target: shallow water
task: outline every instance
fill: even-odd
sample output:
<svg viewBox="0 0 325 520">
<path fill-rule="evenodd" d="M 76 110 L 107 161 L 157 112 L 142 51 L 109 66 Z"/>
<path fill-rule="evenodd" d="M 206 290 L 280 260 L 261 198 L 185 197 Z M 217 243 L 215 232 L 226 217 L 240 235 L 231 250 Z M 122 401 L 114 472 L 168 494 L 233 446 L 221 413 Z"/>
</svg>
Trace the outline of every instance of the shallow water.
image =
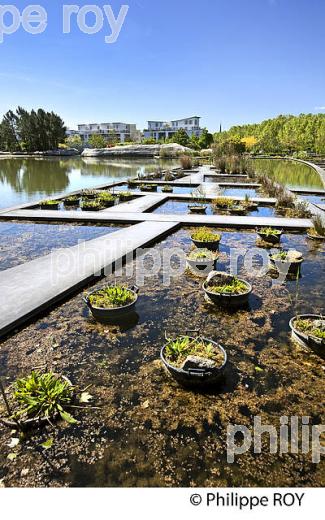
<svg viewBox="0 0 325 520">
<path fill-rule="evenodd" d="M 188 208 L 188 204 L 192 203 L 189 201 L 184 202 L 176 200 L 168 200 L 155 209 L 152 213 L 159 214 L 192 214 Z M 260 205 L 257 210 L 253 211 L 249 211 L 245 214 L 246 216 L 263 217 L 272 217 L 276 216 L 276 214 L 274 206 L 264 206 Z M 206 204 L 207 207 L 205 215 L 210 215 L 235 215 L 235 213 L 228 212 L 224 210 L 220 209 L 214 210 L 211 204 Z"/>
<path fill-rule="evenodd" d="M 139 159 L 113 159 L 73 157 L 69 158 L 56 158 L 58 157 L 25 159 L 17 158 L 0 158 L 0 208 L 4 208 L 46 198 L 46 199 L 80 189 L 91 188 L 97 185 L 114 182 L 146 173 L 150 173 L 158 168 L 171 168 L 178 165 L 178 161 L 171 160 Z"/>
<path fill-rule="evenodd" d="M 72 412 L 80 424 L 72 426 L 47 427 L 44 432 L 37 432 L 20 447 L 17 458 L 10 462 L 5 458 L 9 452 L 10 431 L 0 430 L 0 444 L 3 455 L 0 466 L 0 476 L 6 485 L 131 486 L 324 486 L 324 460 L 318 465 L 312 464 L 310 454 L 272 455 L 263 443 L 263 454 L 256 456 L 250 451 L 236 459 L 234 464 L 226 463 L 226 432 L 228 424 L 241 424 L 251 428 L 254 415 L 260 415 L 263 423 L 279 427 L 280 416 L 310 416 L 312 424 L 319 424 L 323 411 L 324 379 L 323 360 L 290 340 L 288 321 L 297 312 L 324 312 L 324 247 L 307 239 L 305 235 L 285 234 L 282 239 L 282 246 L 295 248 L 302 252 L 305 258 L 301 280 L 288 282 L 283 286 L 273 286 L 269 273 L 259 278 L 250 265 L 239 264 L 239 274 L 254 285 L 249 308 L 229 313 L 206 302 L 201 287 L 202 279 L 181 271 L 166 284 L 166 270 L 147 277 L 142 287 L 135 314 L 121 327 L 94 323 L 82 301 L 80 293 L 2 343 L 0 353 L 0 372 L 7 377 L 6 383 L 36 366 L 43 365 L 65 373 L 81 388 L 91 385 L 88 390 L 94 397 L 93 405 L 97 407 Z M 166 338 L 185 333 L 189 327 L 222 344 L 228 353 L 228 367 L 224 384 L 219 388 L 209 392 L 190 391 L 179 386 L 163 370 L 158 356 Z M 224 269 L 229 266 L 230 252 L 234 258 L 239 248 L 243 252 L 256 246 L 256 233 L 223 230 L 218 268 Z M 154 247 L 156 254 L 161 255 L 170 248 L 179 248 L 187 252 L 191 249 L 190 230 L 182 229 Z M 135 260 L 131 265 L 134 273 L 99 281 L 97 287 L 114 282 L 131 284 L 138 281 Z M 34 448 L 49 437 L 53 438 L 53 447 L 45 453 L 57 470 L 56 475 Z M 19 472 L 26 467 L 32 469 L 23 479 Z M 268 251 L 258 247 L 256 254 L 263 254 Z M 171 264 L 177 269 L 178 263 L 174 256 Z"/>
<path fill-rule="evenodd" d="M 323 189 L 324 187 L 319 175 L 314 169 L 305 164 L 292 161 L 261 159 L 257 159 L 253 161 L 253 165 L 257 173 L 265 174 L 282 184 L 290 188 L 318 188 Z"/>
<path fill-rule="evenodd" d="M 99 237 L 121 229 L 115 225 L 102 227 L 96 226 L 85 226 L 64 224 L 64 225 L 29 223 L 0 222 L 0 271 L 11 268 L 26 262 L 45 255 L 57 249 L 66 248 L 77 245 L 79 243 Z"/>
</svg>

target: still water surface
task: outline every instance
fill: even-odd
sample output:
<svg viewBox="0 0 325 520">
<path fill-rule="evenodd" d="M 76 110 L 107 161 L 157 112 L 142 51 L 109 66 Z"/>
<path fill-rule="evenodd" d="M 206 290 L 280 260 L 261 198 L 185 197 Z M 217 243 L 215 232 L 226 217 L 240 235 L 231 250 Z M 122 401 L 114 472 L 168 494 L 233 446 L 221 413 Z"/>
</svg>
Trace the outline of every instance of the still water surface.
<svg viewBox="0 0 325 520">
<path fill-rule="evenodd" d="M 129 178 L 140 174 L 152 172 L 159 167 L 168 168 L 178 166 L 178 161 L 172 160 L 164 161 L 144 158 L 138 159 L 116 159 L 90 158 L 72 157 L 74 158 L 27 158 L 0 158 L 0 209 L 44 198 L 52 197 L 80 189 L 88 188 L 105 183 L 113 182 Z"/>
</svg>

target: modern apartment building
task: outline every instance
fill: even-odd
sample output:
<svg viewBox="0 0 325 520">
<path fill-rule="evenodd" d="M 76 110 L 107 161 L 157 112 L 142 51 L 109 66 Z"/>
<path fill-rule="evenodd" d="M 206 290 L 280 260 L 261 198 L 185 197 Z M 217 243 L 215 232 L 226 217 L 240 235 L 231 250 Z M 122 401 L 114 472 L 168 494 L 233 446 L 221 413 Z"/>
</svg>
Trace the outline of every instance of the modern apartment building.
<svg viewBox="0 0 325 520">
<path fill-rule="evenodd" d="M 153 138 L 156 140 L 163 140 L 171 138 L 179 129 L 184 129 L 187 133 L 190 138 L 193 134 L 194 135 L 199 137 L 202 133 L 203 129 L 200 126 L 200 116 L 194 116 L 186 118 L 183 119 L 173 120 L 169 122 L 163 121 L 148 121 L 148 128 L 144 130 L 144 138 Z"/>
<path fill-rule="evenodd" d="M 112 123 L 104 123 L 82 124 L 78 125 L 78 130 L 77 132 L 85 143 L 89 140 L 90 136 L 96 134 L 102 135 L 107 141 L 112 140 L 117 140 L 120 142 L 131 141 L 137 141 L 141 136 L 140 132 L 136 129 L 136 124 L 131 124 L 116 122 Z"/>
</svg>

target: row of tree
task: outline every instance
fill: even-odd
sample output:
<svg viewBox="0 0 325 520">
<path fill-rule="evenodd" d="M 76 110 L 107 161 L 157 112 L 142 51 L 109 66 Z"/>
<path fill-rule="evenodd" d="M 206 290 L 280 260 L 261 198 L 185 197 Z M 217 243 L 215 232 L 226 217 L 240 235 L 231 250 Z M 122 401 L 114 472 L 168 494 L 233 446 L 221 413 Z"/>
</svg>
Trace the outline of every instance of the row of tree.
<svg viewBox="0 0 325 520">
<path fill-rule="evenodd" d="M 174 143 L 184 146 L 188 147 L 195 150 L 207 149 L 212 145 L 213 141 L 213 134 L 209 133 L 207 129 L 203 129 L 202 133 L 200 137 L 193 135 L 190 137 L 184 129 L 180 129 L 172 135 L 173 136 L 166 140 L 160 141 L 161 144 Z M 148 138 L 141 141 L 145 144 L 155 144 L 158 142 L 153 138 Z"/>
<path fill-rule="evenodd" d="M 60 143 L 64 142 L 66 134 L 66 128 L 62 119 L 58 115 L 53 112 L 47 112 L 42 109 L 34 110 L 30 112 L 19 106 L 16 111 L 8 111 L 4 116 L 0 125 L 0 150 L 9 152 L 22 151 L 28 152 L 45 151 L 57 149 Z"/>
<path fill-rule="evenodd" d="M 266 120 L 259 124 L 250 124 L 232 127 L 227 131 L 214 134 L 214 140 L 217 146 L 227 142 L 239 142 L 243 143 L 246 150 L 255 152 L 274 153 L 286 153 L 313 152 L 321 154 L 325 154 L 325 114 L 302 114 L 298 116 L 288 115 L 281 115 L 273 119 Z"/>
</svg>

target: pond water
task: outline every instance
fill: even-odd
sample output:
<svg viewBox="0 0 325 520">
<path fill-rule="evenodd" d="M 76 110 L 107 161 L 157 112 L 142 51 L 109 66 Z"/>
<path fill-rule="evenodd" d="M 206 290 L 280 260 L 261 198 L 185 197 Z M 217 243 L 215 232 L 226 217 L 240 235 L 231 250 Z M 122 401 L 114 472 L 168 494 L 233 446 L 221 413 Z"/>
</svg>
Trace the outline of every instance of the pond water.
<svg viewBox="0 0 325 520">
<path fill-rule="evenodd" d="M 79 189 L 92 188 L 97 185 L 114 182 L 136 176 L 139 174 L 150 173 L 159 167 L 164 168 L 171 168 L 178 165 L 178 161 L 172 160 L 138 159 L 112 159 L 75 157 L 71 158 L 62 158 L 53 157 L 49 158 L 0 158 L 0 209 L 36 200 L 46 199 Z"/>
<path fill-rule="evenodd" d="M 313 465 L 310 454 L 272 455 L 266 445 L 261 455 L 255 455 L 251 450 L 235 459 L 234 464 L 228 464 L 226 458 L 226 433 L 228 424 L 239 424 L 252 428 L 254 416 L 259 415 L 263 424 L 274 425 L 278 430 L 281 416 L 309 416 L 312 425 L 322 423 L 324 387 L 324 361 L 313 353 L 290 340 L 288 320 L 298 312 L 324 313 L 324 247 L 306 239 L 305 235 L 285 234 L 282 239 L 283 246 L 295 248 L 302 252 L 305 260 L 300 281 L 288 281 L 284 286 L 273 285 L 269 273 L 259 277 L 250 264 L 239 263 L 239 274 L 253 284 L 249 308 L 229 313 L 206 302 L 201 288 L 202 280 L 186 272 L 178 272 L 168 283 L 163 269 L 147 277 L 140 291 L 136 312 L 122 327 L 98 324 L 89 315 L 80 293 L 2 343 L 0 354 L 0 371 L 8 385 L 15 377 L 28 373 L 32 367 L 45 366 L 66 374 L 79 389 L 87 388 L 93 399 L 87 410 L 74 409 L 73 414 L 80 422 L 74 425 L 47 426 L 26 439 L 16 449 L 17 457 L 10 462 L 6 457 L 13 449 L 8 446 L 11 436 L 10 430 L 0 429 L 0 447 L 3 455 L 0 465 L 0 476 L 6 486 L 178 486 L 243 487 L 324 486 L 324 459 Z M 228 367 L 223 385 L 208 392 L 188 390 L 178 385 L 163 369 L 159 357 L 160 349 L 165 343 L 165 334 L 170 337 L 186 333 L 189 326 L 223 345 L 228 355 Z M 218 265 L 220 269 L 228 269 L 230 256 L 238 248 L 244 251 L 256 247 L 256 233 L 221 230 L 222 236 Z M 187 252 L 191 250 L 190 229 L 182 229 L 155 246 L 155 254 L 162 255 L 169 248 L 177 248 Z M 97 282 L 98 289 L 107 283 L 139 283 L 137 276 L 138 260 L 129 265 L 128 272 Z M 49 438 L 53 438 L 53 446 L 41 457 L 40 444 Z M 171 265 L 176 269 L 179 262 L 174 258 Z M 20 472 L 25 468 L 31 468 L 27 475 Z M 264 254 L 266 250 L 258 248 L 256 253 Z M 148 269 L 151 262 L 149 258 L 144 261 Z"/>
<path fill-rule="evenodd" d="M 88 226 L 64 224 L 65 225 L 55 224 L 22 223 L 8 222 L 0 222 L 0 271 L 16 266 L 39 257 L 44 256 L 57 249 L 75 246 L 81 242 L 93 239 L 112 232 L 117 231 L 121 227 L 113 226 Z"/>
<path fill-rule="evenodd" d="M 265 174 L 282 184 L 290 188 L 317 188 L 324 189 L 322 181 L 318 173 L 312 168 L 302 163 L 292 161 L 261 159 L 257 159 L 253 161 L 253 166 L 258 173 Z"/>
<path fill-rule="evenodd" d="M 153 213 L 158 214 L 192 214 L 188 208 L 188 205 L 191 204 L 191 201 L 186 201 L 186 202 L 175 200 L 168 200 L 153 210 Z M 263 217 L 272 217 L 276 216 L 275 206 L 264 206 L 260 205 L 256 210 L 252 211 L 247 211 L 246 216 Z M 218 209 L 213 209 L 212 204 L 206 204 L 207 207 L 205 215 L 235 215 L 235 213 L 227 212 L 226 210 Z"/>
<path fill-rule="evenodd" d="M 245 194 L 246 195 L 251 198 L 261 197 L 263 196 L 259 193 L 258 189 L 248 188 L 222 188 L 221 191 L 221 196 L 240 197 L 245 197 Z"/>
</svg>

